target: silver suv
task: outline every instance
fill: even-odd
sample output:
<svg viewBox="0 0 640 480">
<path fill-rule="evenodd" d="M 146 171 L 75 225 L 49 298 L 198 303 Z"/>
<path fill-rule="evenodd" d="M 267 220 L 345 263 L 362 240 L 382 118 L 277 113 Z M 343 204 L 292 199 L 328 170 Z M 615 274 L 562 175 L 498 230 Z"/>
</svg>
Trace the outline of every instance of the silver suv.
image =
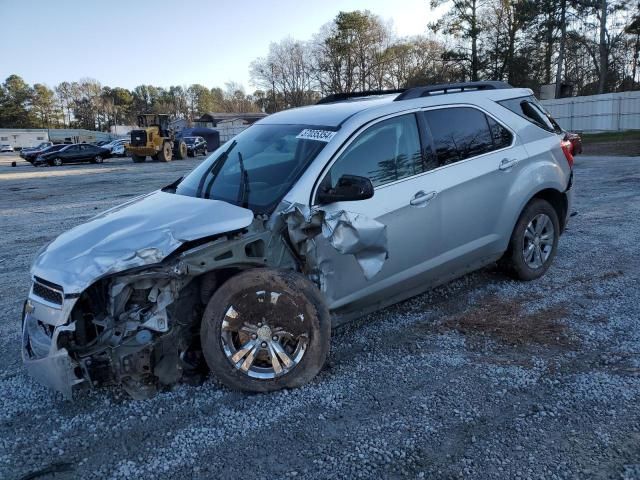
<svg viewBox="0 0 640 480">
<path fill-rule="evenodd" d="M 542 276 L 552 263 L 571 208 L 573 158 L 558 126 L 539 105 L 529 89 L 513 88 L 499 81 L 415 87 L 401 92 L 365 92 L 327 97 L 317 105 L 280 112 L 263 119 L 215 151 L 192 172 L 168 186 L 120 205 L 59 236 L 38 253 L 31 271 L 33 282 L 23 314 L 23 360 L 32 375 L 70 397 L 74 386 L 120 384 L 133 398 L 144 398 L 175 382 L 200 380 L 210 369 L 218 380 L 235 390 L 268 391 L 302 385 L 320 372 L 329 351 L 331 326 L 402 300 L 496 261 L 518 279 L 531 280 Z"/>
</svg>

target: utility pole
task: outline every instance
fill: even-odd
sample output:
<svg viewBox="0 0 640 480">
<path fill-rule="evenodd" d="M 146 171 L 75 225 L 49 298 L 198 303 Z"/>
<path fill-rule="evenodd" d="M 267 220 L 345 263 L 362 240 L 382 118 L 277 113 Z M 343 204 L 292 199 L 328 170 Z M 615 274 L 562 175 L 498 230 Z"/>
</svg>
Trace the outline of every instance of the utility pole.
<svg viewBox="0 0 640 480">
<path fill-rule="evenodd" d="M 560 98 L 561 94 L 563 67 L 565 49 L 566 37 L 566 0 L 562 0 L 561 7 L 561 34 L 559 51 L 558 62 L 555 85 L 555 98 Z"/>
</svg>

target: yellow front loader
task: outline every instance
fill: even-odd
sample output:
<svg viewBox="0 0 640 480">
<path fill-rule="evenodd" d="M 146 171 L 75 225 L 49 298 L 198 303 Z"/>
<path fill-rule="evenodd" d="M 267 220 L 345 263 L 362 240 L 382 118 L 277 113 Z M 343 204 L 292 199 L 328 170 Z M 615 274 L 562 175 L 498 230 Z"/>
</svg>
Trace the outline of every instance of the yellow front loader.
<svg viewBox="0 0 640 480">
<path fill-rule="evenodd" d="M 140 129 L 132 130 L 130 142 L 125 146 L 127 152 L 135 163 L 143 163 L 148 155 L 155 161 L 169 162 L 174 158 L 180 160 L 187 157 L 187 147 L 184 141 L 176 138 L 174 133 L 169 124 L 169 115 L 163 114 L 143 114 L 138 116 L 138 125 Z"/>
</svg>

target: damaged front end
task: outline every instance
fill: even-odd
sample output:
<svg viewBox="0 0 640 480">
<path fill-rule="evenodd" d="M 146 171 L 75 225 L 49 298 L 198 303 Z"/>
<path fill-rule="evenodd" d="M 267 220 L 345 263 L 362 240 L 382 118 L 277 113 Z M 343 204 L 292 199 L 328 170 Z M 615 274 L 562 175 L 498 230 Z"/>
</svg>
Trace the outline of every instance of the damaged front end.
<svg viewBox="0 0 640 480">
<path fill-rule="evenodd" d="M 283 206 L 272 216 L 256 215 L 246 227 L 234 231 L 180 241 L 170 254 L 146 255 L 156 244 L 141 245 L 138 251 L 121 253 L 128 268 L 113 272 L 104 256 L 101 264 L 106 267 L 90 282 L 86 271 L 73 276 L 71 271 L 58 272 L 36 261 L 36 273 L 50 272 L 54 278 L 70 278 L 72 288 L 54 283 L 35 274 L 23 317 L 23 360 L 30 374 L 41 382 L 71 398 L 74 388 L 119 385 L 135 399 L 149 398 L 164 387 L 180 382 L 198 383 L 207 372 L 200 343 L 200 326 L 207 303 L 218 286 L 242 269 L 266 267 L 298 271 L 309 277 L 323 292 L 328 272 L 326 261 L 318 257 L 313 249 L 315 236 L 322 234 L 340 254 L 354 254 L 366 278 L 370 278 L 380 270 L 386 258 L 386 230 L 383 224 L 343 211 L 331 214 L 319 209 L 311 211 L 297 204 Z M 70 252 L 69 243 L 63 252 L 73 260 L 69 263 L 74 269 L 81 262 L 81 256 Z M 78 292 L 79 278 L 88 285 Z M 177 236 L 170 232 L 167 237 L 173 240 Z M 84 256 L 96 253 L 82 250 Z M 94 259 L 86 265 L 96 265 Z"/>
<path fill-rule="evenodd" d="M 267 266 L 296 269 L 296 261 L 283 236 L 274 234 L 265 227 L 266 219 L 256 218 L 247 228 L 240 231 L 185 243 L 161 263 L 142 266 L 99 279 L 79 294 L 65 294 L 63 287 L 35 276 L 23 316 L 23 361 L 30 374 L 44 384 L 70 397 L 75 386 L 121 385 L 133 398 L 147 398 L 163 387 L 181 381 L 198 382 L 206 372 L 200 346 L 199 329 L 203 311 L 216 286 L 240 269 Z"/>
</svg>

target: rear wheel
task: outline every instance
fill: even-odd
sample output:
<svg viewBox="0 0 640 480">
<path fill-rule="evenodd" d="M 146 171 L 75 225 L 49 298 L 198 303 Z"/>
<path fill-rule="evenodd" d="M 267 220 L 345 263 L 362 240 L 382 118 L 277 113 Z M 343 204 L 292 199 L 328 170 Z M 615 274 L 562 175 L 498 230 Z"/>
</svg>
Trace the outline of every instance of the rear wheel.
<svg viewBox="0 0 640 480">
<path fill-rule="evenodd" d="M 162 148 L 158 154 L 157 153 L 157 157 L 158 161 L 164 162 L 168 162 L 172 161 L 172 147 L 170 142 L 164 142 Z"/>
<path fill-rule="evenodd" d="M 131 154 L 131 158 L 134 163 L 141 163 L 145 162 L 146 157 L 134 154 Z"/>
<path fill-rule="evenodd" d="M 511 275 L 518 279 L 527 281 L 539 278 L 548 270 L 556 254 L 557 247 L 560 231 L 558 216 L 553 206 L 543 199 L 534 199 L 524 209 L 515 227 L 506 253 L 502 260 L 502 264 Z"/>
<path fill-rule="evenodd" d="M 301 386 L 313 378 L 321 369 L 328 355 L 330 339 L 330 319 L 328 310 L 319 291 L 308 279 L 294 272 L 266 269 L 249 270 L 238 274 L 222 285 L 209 300 L 201 325 L 201 340 L 204 356 L 211 370 L 221 382 L 233 389 L 262 392 Z"/>
<path fill-rule="evenodd" d="M 181 160 L 187 158 L 188 150 L 187 146 L 185 142 L 180 140 L 176 140 L 177 145 L 176 146 L 176 158 L 177 160 Z"/>
</svg>

